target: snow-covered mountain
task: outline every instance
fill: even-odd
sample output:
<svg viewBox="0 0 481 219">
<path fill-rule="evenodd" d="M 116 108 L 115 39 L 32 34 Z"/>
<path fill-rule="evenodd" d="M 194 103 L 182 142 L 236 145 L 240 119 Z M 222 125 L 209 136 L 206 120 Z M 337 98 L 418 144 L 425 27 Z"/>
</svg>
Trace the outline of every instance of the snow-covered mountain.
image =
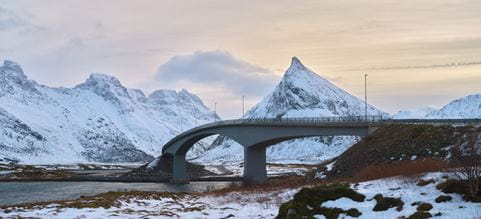
<svg viewBox="0 0 481 219">
<path fill-rule="evenodd" d="M 425 107 L 421 108 L 412 110 L 402 110 L 393 115 L 392 116 L 393 119 L 420 119 L 424 118 L 429 114 L 437 110 L 439 110 L 438 109 L 431 107 Z"/>
<path fill-rule="evenodd" d="M 161 154 L 162 145 L 183 130 L 218 119 L 217 115 L 205 106 L 199 98 L 185 90 L 178 91 L 166 90 L 159 90 L 146 97 L 141 90 L 125 88 L 118 79 L 104 74 L 93 74 L 83 83 L 71 88 L 53 88 L 37 84 L 36 82 L 28 79 L 19 65 L 11 61 L 5 61 L 0 68 L 0 160 L 19 160 L 23 162 L 34 163 L 99 162 L 141 162 L 148 161 Z M 200 143 L 187 155 L 193 157 L 203 152 L 208 143 Z"/>
<path fill-rule="evenodd" d="M 433 119 L 454 118 L 452 119 L 461 118 L 481 118 L 481 94 L 472 94 L 452 101 L 447 104 L 440 109 L 438 109 L 431 107 L 427 107 L 411 110 L 400 111 L 392 116 L 392 118 L 397 119 L 420 119 L 424 118 L 429 119 Z"/>
<path fill-rule="evenodd" d="M 481 118 L 481 94 L 472 94 L 474 95 L 469 95 L 465 97 L 454 100 L 449 103 L 440 109 L 432 112 L 426 115 L 426 118 Z"/>
<path fill-rule="evenodd" d="M 289 67 L 280 82 L 271 94 L 267 95 L 263 100 L 246 113 L 246 118 L 313 117 L 350 116 L 357 116 L 364 115 L 364 101 L 346 92 L 307 68 L 294 56 Z M 313 137 L 288 141 L 269 147 L 267 152 L 268 161 L 306 162 L 309 161 L 320 161 L 332 158 L 340 154 L 357 141 L 358 137 Z M 214 142 L 206 153 L 196 160 L 199 162 L 213 162 L 234 161 L 243 160 L 243 147 L 229 139 L 218 137 Z M 368 109 L 368 115 L 387 115 L 369 104 Z"/>
</svg>

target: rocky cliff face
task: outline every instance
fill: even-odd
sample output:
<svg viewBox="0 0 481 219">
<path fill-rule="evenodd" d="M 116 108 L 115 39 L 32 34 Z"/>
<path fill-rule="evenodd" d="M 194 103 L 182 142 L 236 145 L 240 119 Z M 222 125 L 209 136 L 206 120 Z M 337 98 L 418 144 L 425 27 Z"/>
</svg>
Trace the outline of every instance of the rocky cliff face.
<svg viewBox="0 0 481 219">
<path fill-rule="evenodd" d="M 289 68 L 286 71 L 282 79 L 271 94 L 267 95 L 264 99 L 250 110 L 246 115 L 247 118 L 282 118 L 305 117 L 326 117 L 349 116 L 359 116 L 364 115 L 365 102 L 350 94 L 304 66 L 298 59 L 294 57 Z M 355 137 L 315 137 L 288 141 L 268 148 L 267 155 L 269 161 L 288 162 L 297 162 L 320 161 L 334 157 L 338 155 L 344 151 L 359 139 Z M 201 162 L 219 162 L 243 159 L 243 148 L 232 140 L 219 137 L 211 146 L 207 152 L 197 160 Z M 387 115 L 369 104 L 368 109 L 368 115 Z"/>
<path fill-rule="evenodd" d="M 159 155 L 163 144 L 183 130 L 205 123 L 219 119 L 215 113 L 206 107 L 198 97 L 186 91 L 159 90 L 146 97 L 141 90 L 125 88 L 118 79 L 104 74 L 93 74 L 83 83 L 71 88 L 53 88 L 40 85 L 33 81 L 29 80 L 19 65 L 11 61 L 5 61 L 0 70 L 0 150 L 0 160 L 18 160 L 23 162 L 36 163 L 99 162 L 143 162 L 148 161 Z M 203 152 L 207 144 L 198 144 L 188 155 L 194 157 Z"/>
</svg>

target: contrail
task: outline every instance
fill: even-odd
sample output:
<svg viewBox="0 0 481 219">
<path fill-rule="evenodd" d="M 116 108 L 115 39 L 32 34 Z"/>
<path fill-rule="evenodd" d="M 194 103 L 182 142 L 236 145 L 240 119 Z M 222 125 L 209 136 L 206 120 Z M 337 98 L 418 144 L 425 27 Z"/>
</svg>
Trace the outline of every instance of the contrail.
<svg viewBox="0 0 481 219">
<path fill-rule="evenodd" d="M 462 66 L 466 66 L 481 65 L 481 61 L 476 61 L 472 62 L 456 62 L 444 64 L 426 65 L 421 65 L 403 66 L 399 66 L 379 67 L 371 67 L 363 68 L 351 69 L 339 70 L 333 72 L 352 71 L 366 71 L 387 70 L 392 70 L 413 69 L 420 69 L 439 68 L 458 67 Z"/>
</svg>

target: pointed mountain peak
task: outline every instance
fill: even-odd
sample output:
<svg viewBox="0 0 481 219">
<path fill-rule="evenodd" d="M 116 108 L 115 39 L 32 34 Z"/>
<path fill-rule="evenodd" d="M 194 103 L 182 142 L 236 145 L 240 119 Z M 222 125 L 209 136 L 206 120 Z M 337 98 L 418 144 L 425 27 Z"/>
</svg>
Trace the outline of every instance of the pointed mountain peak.
<svg viewBox="0 0 481 219">
<path fill-rule="evenodd" d="M 24 74 L 23 70 L 19 64 L 13 61 L 9 60 L 4 60 L 3 66 L 0 66 L 0 68 L 13 72 L 17 73 L 21 75 L 25 75 Z"/>
<path fill-rule="evenodd" d="M 199 104 L 203 106 L 203 103 L 200 98 L 196 95 L 189 92 L 185 89 L 181 89 L 180 91 L 170 90 L 165 89 L 163 90 L 157 90 L 150 94 L 149 97 L 152 101 L 162 103 L 168 103 L 177 102 L 179 101 Z"/>
<path fill-rule="evenodd" d="M 87 82 L 91 82 L 104 83 L 111 84 L 115 85 L 122 86 L 119 80 L 115 77 L 110 75 L 98 73 L 92 73 L 87 80 Z"/>
<path fill-rule="evenodd" d="M 297 57 L 293 56 L 295 57 L 292 57 L 291 62 L 291 64 L 289 68 L 306 68 Z"/>
<path fill-rule="evenodd" d="M 304 65 L 301 62 L 297 57 L 292 57 L 291 64 L 289 68 L 286 71 L 284 75 L 284 79 L 287 80 L 285 79 L 300 78 L 309 79 L 313 77 L 315 77 L 323 79 L 325 79 L 320 76 L 312 71 Z"/>
<path fill-rule="evenodd" d="M 317 86 L 327 84 L 326 86 L 334 86 L 327 80 L 321 76 L 311 70 L 301 63 L 301 62 L 297 57 L 293 57 L 290 66 L 286 71 L 281 81 L 281 84 L 285 85 L 289 84 L 289 87 L 296 87 L 300 89 L 306 90 L 310 90 L 312 86 Z"/>
<path fill-rule="evenodd" d="M 81 88 L 85 88 L 104 87 L 123 87 L 120 81 L 116 78 L 112 76 L 104 74 L 98 73 L 92 73 L 87 79 L 85 82 L 78 85 L 76 87 Z"/>
<path fill-rule="evenodd" d="M 106 100 L 121 106 L 123 110 L 128 110 L 126 111 L 132 110 L 127 106 L 125 106 L 121 99 L 131 99 L 130 95 L 127 88 L 123 87 L 120 81 L 116 78 L 112 76 L 104 74 L 94 73 L 89 76 L 89 77 L 85 82 L 76 86 L 75 88 L 85 90 L 90 90 L 102 97 Z"/>
<path fill-rule="evenodd" d="M 303 65 L 298 58 L 293 57 L 291 65 L 286 71 L 282 79 L 271 94 L 267 96 L 248 113 L 248 117 L 261 117 L 274 118 L 287 116 L 288 114 L 293 117 L 308 117 L 331 116 L 349 116 L 362 115 L 365 102 L 343 90 Z M 383 113 L 370 105 L 368 111 L 369 115 L 378 115 Z"/>
</svg>

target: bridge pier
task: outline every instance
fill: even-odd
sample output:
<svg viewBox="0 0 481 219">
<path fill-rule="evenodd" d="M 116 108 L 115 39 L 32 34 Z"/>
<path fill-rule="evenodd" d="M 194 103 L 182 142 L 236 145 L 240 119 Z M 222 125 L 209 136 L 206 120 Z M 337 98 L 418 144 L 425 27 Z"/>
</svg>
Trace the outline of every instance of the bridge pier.
<svg viewBox="0 0 481 219">
<path fill-rule="evenodd" d="M 250 147 L 244 147 L 244 180 L 250 182 L 259 183 L 263 182 L 267 180 L 266 161 L 266 147 L 258 146 L 254 146 Z"/>
<path fill-rule="evenodd" d="M 186 154 L 175 154 L 173 158 L 173 177 L 171 181 L 173 183 L 180 184 L 184 184 L 189 183 L 189 180 L 187 176 L 186 167 L 186 158 L 185 160 Z"/>
</svg>

